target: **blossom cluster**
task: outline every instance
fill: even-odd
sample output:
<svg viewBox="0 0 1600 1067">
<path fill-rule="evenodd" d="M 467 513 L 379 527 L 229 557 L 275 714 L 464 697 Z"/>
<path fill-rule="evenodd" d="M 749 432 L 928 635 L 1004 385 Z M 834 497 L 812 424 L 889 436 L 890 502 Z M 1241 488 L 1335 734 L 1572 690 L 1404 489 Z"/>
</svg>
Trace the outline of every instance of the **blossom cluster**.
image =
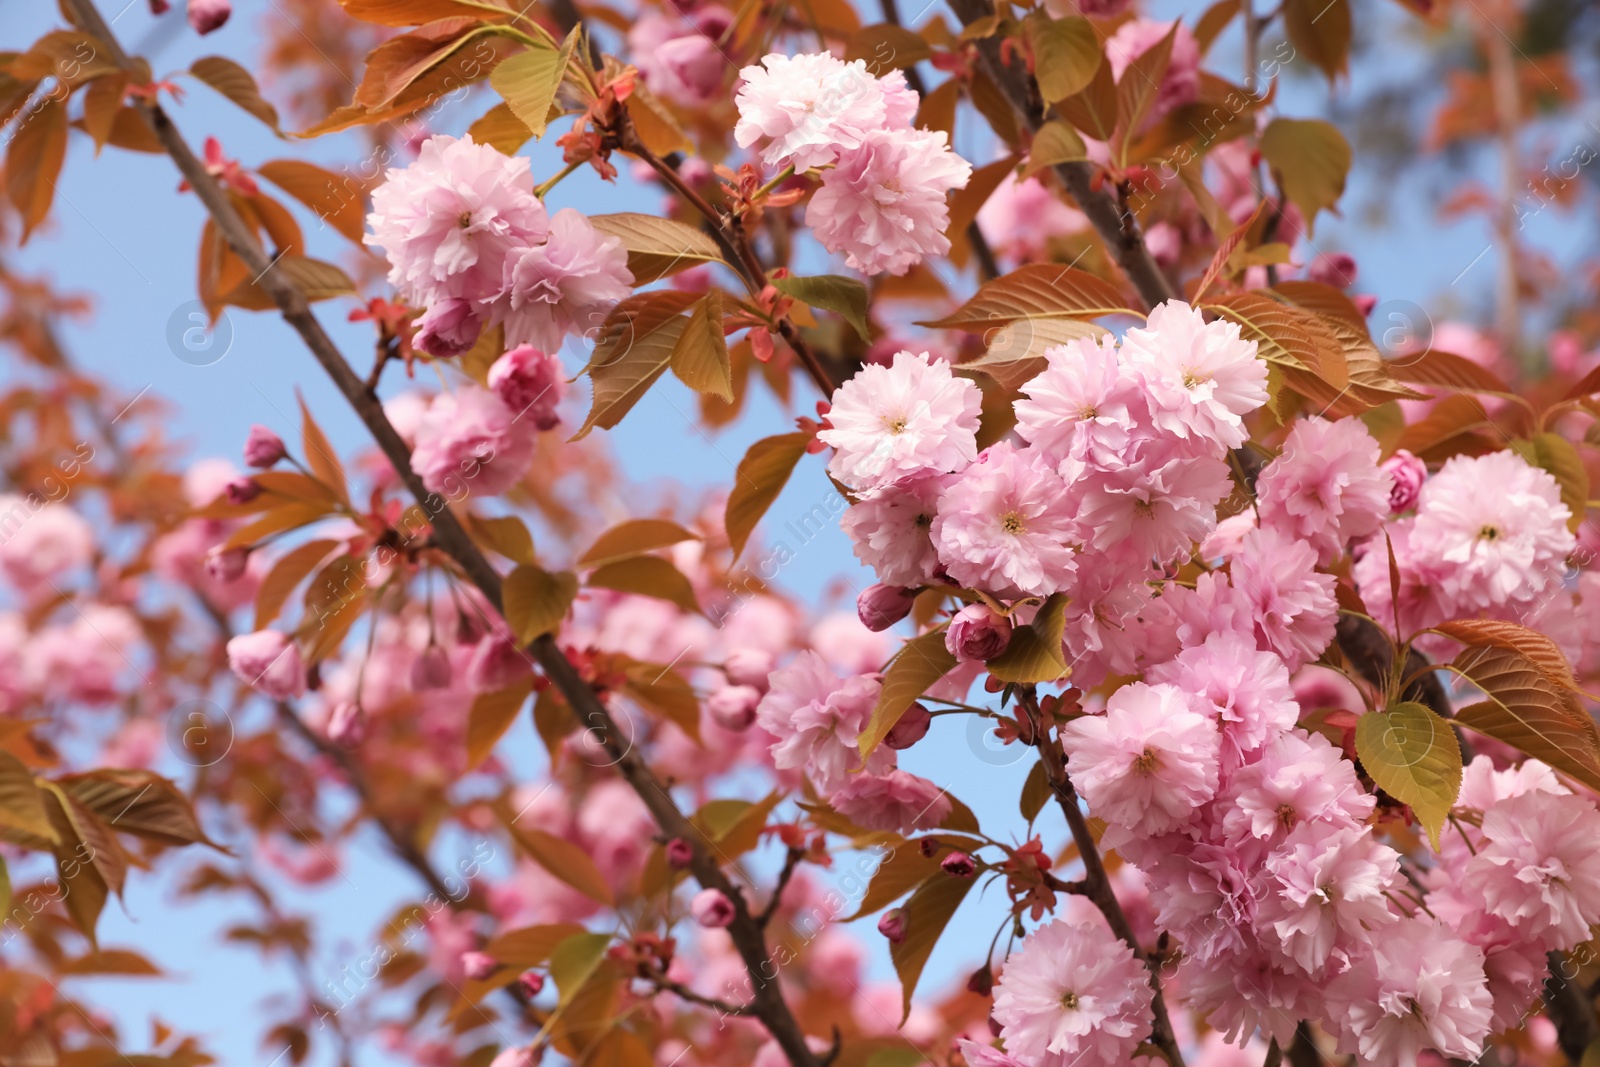
<svg viewBox="0 0 1600 1067">
<path fill-rule="evenodd" d="M 550 215 L 533 188 L 529 160 L 464 138 L 436 135 L 422 143 L 418 158 L 407 167 L 390 169 L 374 194 L 366 243 L 383 248 L 390 264 L 389 281 L 407 303 L 423 309 L 414 345 L 436 356 L 457 356 L 471 349 L 487 326 L 503 325 L 507 347 L 528 344 L 547 352 L 556 350 L 568 334 L 582 334 L 599 326 L 611 305 L 628 295 L 634 282 L 620 238 L 600 233 L 582 213 L 566 207 Z"/>
<path fill-rule="evenodd" d="M 793 168 L 795 172 L 821 171 L 820 185 L 807 206 L 805 222 L 827 251 L 844 255 L 850 267 L 868 274 L 904 274 L 924 258 L 949 252 L 947 193 L 967 185 L 972 166 L 951 151 L 945 132 L 914 127 L 919 98 L 898 69 L 879 77 L 870 73 L 864 59 L 846 63 L 827 53 L 786 56 L 775 53 L 741 71 L 736 101 L 740 116 L 733 134 L 738 145 L 748 148 L 762 142 L 761 161 L 774 168 Z"/>
</svg>

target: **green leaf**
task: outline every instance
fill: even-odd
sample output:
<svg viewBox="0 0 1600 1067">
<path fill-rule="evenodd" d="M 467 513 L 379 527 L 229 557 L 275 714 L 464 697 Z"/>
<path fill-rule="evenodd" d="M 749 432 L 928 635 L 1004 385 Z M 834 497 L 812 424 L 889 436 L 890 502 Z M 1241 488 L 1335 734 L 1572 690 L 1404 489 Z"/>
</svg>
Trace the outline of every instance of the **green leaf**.
<svg viewBox="0 0 1600 1067">
<path fill-rule="evenodd" d="M 1590 485 L 1586 467 L 1575 446 L 1561 435 L 1551 432 L 1535 434 L 1532 440 L 1534 463 L 1552 475 L 1559 486 L 1562 500 L 1572 512 L 1567 523 L 1569 530 L 1575 533 L 1583 522 L 1587 511 Z"/>
<path fill-rule="evenodd" d="M 971 299 L 946 318 L 917 324 L 929 328 L 959 329 L 982 334 L 1018 320 L 1041 318 L 1096 318 L 1113 314 L 1138 315 L 1126 307 L 1126 302 L 1115 286 L 1088 272 L 1069 267 L 1049 264 L 1028 264 L 980 287 Z"/>
<path fill-rule="evenodd" d="M 1025 19 L 1024 27 L 1028 43 L 1033 52 L 1036 77 L 1041 95 L 1046 103 L 1053 103 L 1082 91 L 1092 82 L 1103 59 L 1100 36 L 1088 19 L 1079 16 L 1051 19 L 1039 9 Z"/>
<path fill-rule="evenodd" d="M 812 438 L 809 434 L 799 432 L 765 438 L 753 443 L 739 463 L 725 509 L 725 526 L 734 558 L 738 558 L 759 521 L 779 494 L 803 456 Z"/>
<path fill-rule="evenodd" d="M 1052 794 L 1042 762 L 1036 762 L 1030 770 L 1019 799 L 1019 808 L 1024 819 L 1031 824 L 1038 816 L 1048 802 Z"/>
<path fill-rule="evenodd" d="M 39 788 L 31 772 L 19 759 L 0 749 L 0 827 L 14 829 L 52 843 L 60 840 L 47 814 Z"/>
<path fill-rule="evenodd" d="M 590 216 L 590 222 L 600 232 L 620 238 L 628 254 L 628 268 L 637 287 L 703 263 L 722 262 L 721 251 L 715 241 L 703 230 L 670 219 L 639 213 L 616 213 Z"/>
<path fill-rule="evenodd" d="M 556 632 L 570 608 L 578 588 L 577 578 L 571 571 L 564 571 L 552 574 L 534 565 L 520 565 L 504 580 L 503 587 L 504 614 L 519 642 L 526 645 L 542 634 Z"/>
<path fill-rule="evenodd" d="M 730 358 L 723 330 L 722 293 L 712 288 L 694 307 L 669 359 L 672 371 L 685 385 L 699 393 L 708 394 L 729 403 L 734 399 Z"/>
<path fill-rule="evenodd" d="M 1180 24 L 1175 21 L 1165 36 L 1130 61 L 1117 83 L 1119 126 L 1117 136 L 1113 138 L 1115 157 L 1121 165 L 1127 163 L 1129 146 L 1145 124 L 1145 120 L 1154 105 L 1170 64 L 1172 47 Z"/>
<path fill-rule="evenodd" d="M 651 552 L 690 540 L 699 540 L 698 535 L 670 520 L 648 518 L 624 521 L 606 530 L 579 559 L 576 565 L 581 568 L 599 566 Z"/>
<path fill-rule="evenodd" d="M 1364 768 L 1380 788 L 1410 807 L 1427 832 L 1435 852 L 1440 848 L 1440 831 L 1459 793 L 1462 779 L 1461 751 L 1449 722 L 1419 702 L 1405 702 L 1390 707 L 1385 713 L 1369 713 L 1358 718 L 1355 738 L 1357 754 Z"/>
<path fill-rule="evenodd" d="M 957 665 L 956 658 L 945 648 L 945 630 L 939 629 L 907 641 L 886 667 L 878 700 L 867 725 L 858 738 L 858 745 L 863 757 L 870 755 L 899 720 L 905 711 L 933 685 Z"/>
<path fill-rule="evenodd" d="M 560 943 L 550 955 L 550 973 L 557 986 L 559 994 L 558 1006 L 565 1007 L 596 972 L 612 940 L 610 935 L 598 933 L 585 933 L 575 935 Z"/>
<path fill-rule="evenodd" d="M 668 560 L 657 556 L 637 556 L 604 564 L 587 577 L 585 585 L 657 598 L 673 603 L 689 613 L 698 614 L 701 610 L 691 582 L 681 571 Z"/>
<path fill-rule="evenodd" d="M 1023 177 L 1029 176 L 1041 170 L 1061 163 L 1088 159 L 1087 148 L 1081 136 L 1070 126 L 1058 120 L 1047 121 L 1035 134 L 1029 152 L 1028 160 L 1023 170 Z"/>
<path fill-rule="evenodd" d="M 870 329 L 868 319 L 868 291 L 865 284 L 856 279 L 834 275 L 822 275 L 809 277 L 790 277 L 773 279 L 771 283 L 777 290 L 812 307 L 840 314 L 865 342 L 870 340 Z"/>
<path fill-rule="evenodd" d="M 531 681 L 523 680 L 504 689 L 479 694 L 473 701 L 468 717 L 466 740 L 468 770 L 473 769 L 482 763 L 515 720 L 531 690 Z"/>
<path fill-rule="evenodd" d="M 547 48 L 531 48 L 503 59 L 489 75 L 490 84 L 505 100 L 513 114 L 537 138 L 544 134 L 555 97 L 564 77 L 579 30 L 575 27 L 559 50 Z"/>
<path fill-rule="evenodd" d="M 1285 196 L 1299 208 L 1306 221 L 1308 233 L 1314 236 L 1315 217 L 1319 211 L 1334 208 L 1343 193 L 1352 158 L 1350 146 L 1338 129 L 1326 121 L 1277 118 L 1267 127 L 1260 138 L 1260 151 L 1277 178 Z"/>
<path fill-rule="evenodd" d="M 913 994 L 922 972 L 936 943 L 968 892 L 978 879 L 953 878 L 940 871 L 922 884 L 912 895 L 905 905 L 906 931 L 903 941 L 890 944 L 891 959 L 902 986 L 903 1016 L 901 1022 L 908 1018 Z"/>
<path fill-rule="evenodd" d="M 1016 683 L 1052 682 L 1071 672 L 1064 658 L 1062 645 L 1067 598 L 1062 594 L 1054 594 L 1040 607 L 1032 623 L 1016 627 L 1004 652 L 987 664 L 989 673 L 1002 681 Z"/>
</svg>

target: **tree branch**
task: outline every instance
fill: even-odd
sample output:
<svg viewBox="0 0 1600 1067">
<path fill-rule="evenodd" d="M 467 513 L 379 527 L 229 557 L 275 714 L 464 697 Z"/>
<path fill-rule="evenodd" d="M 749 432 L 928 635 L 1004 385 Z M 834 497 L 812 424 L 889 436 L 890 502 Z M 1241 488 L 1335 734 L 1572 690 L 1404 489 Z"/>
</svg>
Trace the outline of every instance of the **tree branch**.
<svg viewBox="0 0 1600 1067">
<path fill-rule="evenodd" d="M 442 496 L 430 492 L 411 466 L 409 451 L 375 397 L 348 364 L 309 309 L 307 298 L 295 283 L 281 273 L 158 103 L 142 99 L 137 105 L 167 152 L 203 203 L 226 241 L 257 279 L 360 418 L 405 485 L 431 519 L 435 541 L 497 610 L 502 610 L 501 577 L 471 539 Z M 752 1008 L 794 1067 L 820 1067 L 782 993 L 777 972 L 764 938 L 741 893 L 718 866 L 707 845 L 623 734 L 595 693 L 549 634 L 536 639 L 528 650 L 577 715 L 615 760 L 615 768 L 644 802 L 667 837 L 684 837 L 694 852 L 689 868 L 702 887 L 719 889 L 732 900 L 736 915 L 728 930 L 752 980 Z M 100 40 L 116 65 L 131 70 L 131 62 L 91 0 L 62 0 L 81 27 Z"/>
</svg>

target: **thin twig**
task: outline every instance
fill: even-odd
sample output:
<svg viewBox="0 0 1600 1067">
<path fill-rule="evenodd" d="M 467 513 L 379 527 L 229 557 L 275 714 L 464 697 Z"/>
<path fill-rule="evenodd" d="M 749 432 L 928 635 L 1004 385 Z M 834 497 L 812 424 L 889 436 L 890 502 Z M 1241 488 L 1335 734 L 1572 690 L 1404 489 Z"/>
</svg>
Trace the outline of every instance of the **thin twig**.
<svg viewBox="0 0 1600 1067">
<path fill-rule="evenodd" d="M 784 863 L 771 896 L 766 906 L 756 918 L 757 923 L 764 928 L 769 924 L 781 903 L 783 893 L 805 855 L 805 849 L 790 847 L 787 852 Z"/>
</svg>

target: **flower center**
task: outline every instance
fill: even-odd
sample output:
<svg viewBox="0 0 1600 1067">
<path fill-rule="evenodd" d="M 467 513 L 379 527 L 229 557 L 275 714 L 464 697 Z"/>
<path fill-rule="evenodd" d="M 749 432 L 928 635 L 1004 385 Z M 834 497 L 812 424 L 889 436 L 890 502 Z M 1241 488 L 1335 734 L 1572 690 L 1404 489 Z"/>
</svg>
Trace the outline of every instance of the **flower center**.
<svg viewBox="0 0 1600 1067">
<path fill-rule="evenodd" d="M 895 416 L 893 417 L 884 417 L 882 421 L 885 427 L 891 435 L 900 435 L 905 431 L 908 421 L 905 416 Z"/>
<path fill-rule="evenodd" d="M 1062 994 L 1060 1001 L 1061 1007 L 1066 1010 L 1076 1010 L 1079 1005 L 1079 999 L 1075 992 L 1069 991 Z"/>
<path fill-rule="evenodd" d="M 919 528 L 924 529 L 931 527 L 932 516 L 924 513 L 919 513 L 914 520 L 914 525 Z"/>
<path fill-rule="evenodd" d="M 1500 536 L 1500 532 L 1497 527 L 1491 524 L 1486 524 L 1480 528 L 1477 535 L 1479 540 L 1494 541 Z"/>
<path fill-rule="evenodd" d="M 1157 769 L 1159 762 L 1157 754 L 1147 747 L 1134 761 L 1133 768 L 1139 774 L 1151 774 Z"/>
<path fill-rule="evenodd" d="M 1182 381 L 1185 389 L 1193 389 L 1205 384 L 1209 384 L 1212 380 L 1210 376 L 1194 369 L 1185 369 Z"/>
<path fill-rule="evenodd" d="M 1292 830 L 1297 820 L 1297 814 L 1293 806 L 1287 803 L 1282 803 L 1277 810 L 1277 819 L 1284 830 Z"/>
<path fill-rule="evenodd" d="M 473 222 L 473 217 L 471 211 L 463 211 L 458 218 L 458 224 L 460 228 L 464 230 L 470 228 Z"/>
<path fill-rule="evenodd" d="M 1025 532 L 1027 528 L 1023 516 L 1013 509 L 1005 513 L 1000 520 L 1001 527 L 1008 534 L 1016 535 Z"/>
</svg>

